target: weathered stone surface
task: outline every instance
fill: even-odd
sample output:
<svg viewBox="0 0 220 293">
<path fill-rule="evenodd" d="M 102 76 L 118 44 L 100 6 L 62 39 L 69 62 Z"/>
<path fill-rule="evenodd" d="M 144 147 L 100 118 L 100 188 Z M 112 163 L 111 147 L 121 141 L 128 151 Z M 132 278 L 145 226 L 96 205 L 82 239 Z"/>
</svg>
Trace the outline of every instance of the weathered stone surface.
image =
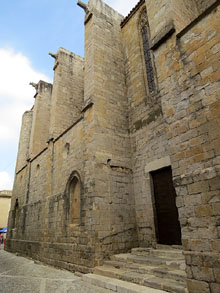
<svg viewBox="0 0 220 293">
<path fill-rule="evenodd" d="M 49 124 L 50 130 L 49 138 L 56 138 L 75 123 L 81 116 L 81 112 L 83 104 L 84 71 L 84 59 L 81 57 L 61 47 L 56 54 L 54 70 L 54 79 L 52 97 L 51 112 Z"/>
<path fill-rule="evenodd" d="M 29 155 L 28 159 L 33 158 L 40 153 L 43 149 L 47 147 L 47 142 L 49 138 L 50 113 L 52 104 L 51 101 L 52 90 L 53 88 L 52 84 L 47 83 L 43 81 L 39 81 L 39 83 L 35 86 L 36 90 L 34 108 L 33 112 L 33 116 L 31 128 L 30 142 L 29 151 Z"/>
<path fill-rule="evenodd" d="M 171 166 L 177 196 L 176 201 L 182 232 L 182 242 L 186 257 L 189 292 L 207 292 L 218 287 L 219 275 L 215 269 L 219 268 L 220 164 L 220 98 L 219 81 L 220 75 L 219 18 L 220 10 L 217 1 L 188 1 L 142 0 L 122 22 L 123 17 L 100 0 L 90 0 L 86 7 L 85 36 L 85 59 L 61 48 L 55 56 L 55 76 L 53 86 L 47 86 L 41 100 L 37 95 L 35 108 L 25 114 L 21 132 L 6 248 L 11 251 L 23 253 L 48 263 L 74 271 L 89 272 L 112 254 L 126 252 L 136 246 L 155 247 L 158 241 L 158 224 L 152 178 L 152 172 Z M 150 41 L 164 31 L 170 22 L 177 30 L 171 34 L 162 35 L 153 51 L 149 49 Z M 78 210 L 74 209 L 73 203 L 76 199 Z"/>
<path fill-rule="evenodd" d="M 30 146 L 29 148 L 30 142 L 31 131 L 32 125 L 33 116 L 33 112 L 31 109 L 30 111 L 26 111 L 23 115 L 22 120 L 22 125 L 20 133 L 19 145 L 17 159 L 16 168 L 16 172 L 17 172 L 23 168 L 27 163 L 28 158 L 29 160 L 30 154 Z"/>
<path fill-rule="evenodd" d="M 8 293 L 12 292 L 23 293 L 31 292 L 36 293 L 48 293 L 52 292 L 63 293 L 67 292 L 84 293 L 106 293 L 110 291 L 96 286 L 82 280 L 82 279 L 67 271 L 57 269 L 37 263 L 32 260 L 17 256 L 4 251 L 0 247 L 0 260 L 1 264 L 0 273 L 0 277 L 1 285 L 0 292 Z"/>
<path fill-rule="evenodd" d="M 135 283 L 142 286 L 146 286 L 146 292 L 151 288 L 167 290 L 174 293 L 180 292 L 185 292 L 186 288 L 186 278 L 184 262 L 184 258 L 181 250 L 173 248 L 168 249 L 162 246 L 163 247 L 158 249 L 140 248 L 132 249 L 131 254 L 121 254 L 112 256 L 110 261 L 106 260 L 103 266 L 95 267 L 92 276 L 88 276 L 94 280 L 98 280 L 100 275 L 112 279 L 113 284 L 117 284 L 117 280 L 122 280 L 130 283 L 131 289 Z"/>
<path fill-rule="evenodd" d="M 210 292 L 209 285 L 205 282 L 193 280 L 188 279 L 187 283 L 188 285 L 189 292 L 196 293 L 208 293 Z"/>
</svg>

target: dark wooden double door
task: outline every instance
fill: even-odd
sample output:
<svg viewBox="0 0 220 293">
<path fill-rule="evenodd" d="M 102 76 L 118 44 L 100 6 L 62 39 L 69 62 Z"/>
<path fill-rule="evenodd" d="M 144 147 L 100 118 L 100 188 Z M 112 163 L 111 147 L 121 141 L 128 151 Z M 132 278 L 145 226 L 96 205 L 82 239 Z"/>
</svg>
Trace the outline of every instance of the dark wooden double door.
<svg viewBox="0 0 220 293">
<path fill-rule="evenodd" d="M 167 167 L 162 169 L 155 171 L 151 173 L 153 182 L 154 195 L 155 207 L 154 205 L 155 211 L 155 222 L 156 226 L 157 240 L 159 244 L 174 245 L 181 245 L 181 231 L 180 224 L 178 218 L 178 210 L 176 206 L 176 194 L 172 179 L 172 172 L 171 167 Z"/>
</svg>

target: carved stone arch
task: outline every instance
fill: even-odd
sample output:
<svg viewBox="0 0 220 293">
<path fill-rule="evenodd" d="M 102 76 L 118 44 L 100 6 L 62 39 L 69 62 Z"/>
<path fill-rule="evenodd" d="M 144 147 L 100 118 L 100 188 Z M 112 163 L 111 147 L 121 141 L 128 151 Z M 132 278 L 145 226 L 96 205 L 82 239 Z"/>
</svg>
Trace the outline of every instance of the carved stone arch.
<svg viewBox="0 0 220 293">
<path fill-rule="evenodd" d="M 150 31 L 146 7 L 143 7 L 143 8 L 140 12 L 138 20 L 138 28 L 141 47 L 142 54 L 141 54 L 143 57 L 143 61 L 145 69 L 146 83 L 146 87 L 149 94 L 150 95 L 155 93 L 156 91 L 156 71 L 154 65 L 153 59 L 153 55 L 150 48 Z"/>
<path fill-rule="evenodd" d="M 82 192 L 83 188 L 82 187 L 82 183 L 80 175 L 77 171 L 73 171 L 70 176 L 67 183 L 66 189 L 67 209 L 68 217 L 68 221 L 70 225 L 80 225 L 81 223 L 82 212 L 81 214 L 82 207 Z"/>
<path fill-rule="evenodd" d="M 138 25 L 140 30 L 141 29 L 145 26 L 148 26 L 149 27 L 147 12 L 146 6 L 144 6 L 140 12 L 138 20 Z"/>
</svg>

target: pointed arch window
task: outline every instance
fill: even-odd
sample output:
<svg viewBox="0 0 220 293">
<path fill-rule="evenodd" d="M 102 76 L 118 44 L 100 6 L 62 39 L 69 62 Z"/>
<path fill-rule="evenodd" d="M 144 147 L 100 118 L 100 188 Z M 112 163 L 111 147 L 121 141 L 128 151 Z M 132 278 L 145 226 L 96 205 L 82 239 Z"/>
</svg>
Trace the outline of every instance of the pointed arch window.
<svg viewBox="0 0 220 293">
<path fill-rule="evenodd" d="M 82 213 L 81 215 L 82 207 L 81 205 L 82 201 L 82 197 L 83 187 L 80 175 L 76 170 L 71 173 L 66 186 L 65 195 L 66 216 L 66 219 L 71 227 L 82 225 Z"/>
<path fill-rule="evenodd" d="M 150 48 L 149 35 L 149 26 L 148 22 L 147 13 L 146 9 L 143 9 L 143 10 L 140 17 L 140 29 L 142 42 L 144 58 L 145 66 L 146 70 L 147 80 L 149 92 L 151 94 L 155 92 L 156 90 L 156 85 L 155 80 L 153 63 L 152 56 Z"/>
<path fill-rule="evenodd" d="M 70 204 L 71 202 L 70 211 L 70 220 L 72 224 L 80 224 L 80 217 L 81 203 L 80 205 L 81 197 L 81 190 L 80 183 L 79 179 L 75 176 L 74 176 L 70 184 L 70 190 L 69 188 L 70 196 Z"/>
</svg>

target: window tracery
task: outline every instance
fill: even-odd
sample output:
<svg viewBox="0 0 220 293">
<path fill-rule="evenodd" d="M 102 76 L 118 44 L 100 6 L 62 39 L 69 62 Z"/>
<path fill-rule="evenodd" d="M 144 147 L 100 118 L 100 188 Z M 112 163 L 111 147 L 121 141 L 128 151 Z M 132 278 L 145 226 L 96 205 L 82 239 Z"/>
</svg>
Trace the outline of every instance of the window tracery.
<svg viewBox="0 0 220 293">
<path fill-rule="evenodd" d="M 149 92 L 150 94 L 156 91 L 156 87 L 153 64 L 150 48 L 149 36 L 148 32 L 149 30 L 149 26 L 148 22 L 147 13 L 146 9 L 144 9 L 141 14 L 140 21 L 140 27 L 142 42 L 143 49 L 144 59 L 146 70 L 147 79 Z"/>
</svg>

